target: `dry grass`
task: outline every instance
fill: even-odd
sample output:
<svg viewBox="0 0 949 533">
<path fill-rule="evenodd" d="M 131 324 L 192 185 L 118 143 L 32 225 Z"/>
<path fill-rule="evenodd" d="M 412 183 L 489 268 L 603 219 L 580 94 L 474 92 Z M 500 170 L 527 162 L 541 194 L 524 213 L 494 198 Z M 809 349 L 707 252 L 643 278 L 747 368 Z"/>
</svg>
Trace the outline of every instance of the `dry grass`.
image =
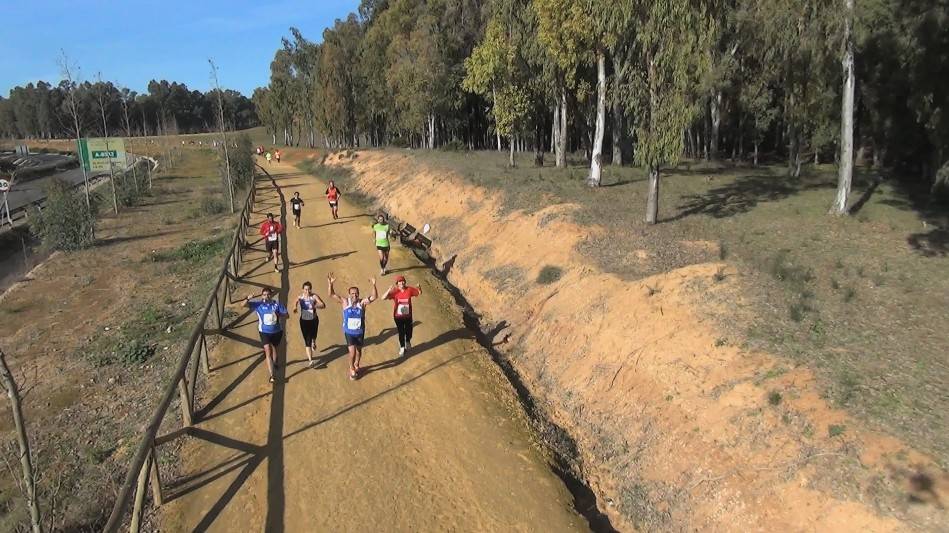
<svg viewBox="0 0 949 533">
<path fill-rule="evenodd" d="M 138 442 L 142 423 L 150 417 L 222 260 L 223 248 L 205 244 L 227 238 L 235 220 L 226 214 L 206 214 L 198 218 L 181 219 L 180 214 L 198 208 L 203 198 L 219 183 L 214 156 L 208 151 L 189 151 L 179 167 L 155 181 L 155 192 L 139 206 L 100 221 L 99 246 L 62 256 L 50 263 L 28 285 L 14 288 L 4 301 L 4 310 L 18 309 L 21 325 L 0 333 L 0 341 L 15 360 L 14 370 L 22 385 L 33 387 L 25 401 L 37 462 L 43 506 L 50 505 L 55 486 L 59 485 L 56 527 L 71 530 L 99 529 Z M 0 530 L 11 531 L 22 525 L 26 514 L 7 470 L 0 472 Z M 172 474 L 174 467 L 172 446 L 161 449 L 163 474 Z M 0 424 L 4 440 L 10 439 L 8 412 Z M 162 262 L 146 260 L 153 250 L 169 260 Z M 166 424 L 176 424 L 175 411 L 166 416 Z"/>
<path fill-rule="evenodd" d="M 943 237 L 949 224 L 949 210 L 889 180 L 873 186 L 877 176 L 863 172 L 856 177 L 853 198 L 862 202 L 854 215 L 840 219 L 826 216 L 836 183 L 832 167 L 822 167 L 797 180 L 786 177 L 782 167 L 738 167 L 692 162 L 662 176 L 659 225 L 647 226 L 642 221 L 645 208 L 645 184 L 642 169 L 606 167 L 603 187 L 592 191 L 582 183 L 587 171 L 580 162 L 567 169 L 527 167 L 508 169 L 505 154 L 415 151 L 417 158 L 434 168 L 456 172 L 472 183 L 500 193 L 506 211 L 536 211 L 559 202 L 580 205 L 573 217 L 577 224 L 604 227 L 607 231 L 583 241 L 577 250 L 606 270 L 632 280 L 695 263 L 723 260 L 738 270 L 744 298 L 717 302 L 726 336 L 746 340 L 747 345 L 784 356 L 791 365 L 806 364 L 822 376 L 826 396 L 874 426 L 885 428 L 937 456 L 944 466 L 949 464 L 949 395 L 949 336 L 944 334 L 949 312 L 949 241 Z M 631 251 L 648 251 L 645 261 L 629 261 Z M 696 246 L 695 241 L 705 241 L 712 246 Z"/>
</svg>

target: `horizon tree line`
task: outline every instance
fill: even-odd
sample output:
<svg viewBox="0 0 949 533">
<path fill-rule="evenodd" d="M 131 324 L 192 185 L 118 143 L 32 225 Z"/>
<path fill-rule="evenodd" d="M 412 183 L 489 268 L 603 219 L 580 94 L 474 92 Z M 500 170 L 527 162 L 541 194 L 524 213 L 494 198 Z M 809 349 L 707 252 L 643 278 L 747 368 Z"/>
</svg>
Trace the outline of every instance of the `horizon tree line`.
<svg viewBox="0 0 949 533">
<path fill-rule="evenodd" d="M 681 158 L 741 161 L 756 165 L 763 159 L 785 162 L 789 179 L 798 179 L 806 165 L 856 160 L 932 190 L 944 189 L 949 143 L 949 64 L 939 59 L 949 53 L 949 4 L 914 0 L 634 0 L 363 0 L 355 12 L 326 29 L 317 43 L 293 27 L 272 61 L 269 86 L 256 89 L 252 99 L 275 144 L 333 148 L 387 145 L 430 148 L 508 149 L 512 166 L 517 152 L 533 152 L 536 165 L 552 152 L 556 167 L 567 166 L 568 153 L 582 156 L 590 166 L 587 183 L 599 186 L 603 164 L 644 166 L 649 176 L 650 202 L 645 219 L 655 222 L 660 170 L 675 167 Z M 852 165 L 839 165 L 841 191 L 849 193 Z M 834 213 L 846 212 L 846 193 L 842 204 L 834 201 Z"/>
</svg>

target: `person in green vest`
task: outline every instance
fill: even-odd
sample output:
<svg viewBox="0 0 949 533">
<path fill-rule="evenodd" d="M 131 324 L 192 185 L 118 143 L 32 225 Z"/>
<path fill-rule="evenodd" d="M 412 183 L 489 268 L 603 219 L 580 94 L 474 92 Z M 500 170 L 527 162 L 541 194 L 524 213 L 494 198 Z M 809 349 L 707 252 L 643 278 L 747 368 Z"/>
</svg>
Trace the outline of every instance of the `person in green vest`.
<svg viewBox="0 0 949 533">
<path fill-rule="evenodd" d="M 390 232 L 390 227 L 384 214 L 380 214 L 376 216 L 376 222 L 372 227 L 375 243 L 379 256 L 379 261 L 381 269 L 381 273 L 384 277 L 387 273 L 387 266 L 389 258 L 390 246 L 389 236 Z"/>
</svg>

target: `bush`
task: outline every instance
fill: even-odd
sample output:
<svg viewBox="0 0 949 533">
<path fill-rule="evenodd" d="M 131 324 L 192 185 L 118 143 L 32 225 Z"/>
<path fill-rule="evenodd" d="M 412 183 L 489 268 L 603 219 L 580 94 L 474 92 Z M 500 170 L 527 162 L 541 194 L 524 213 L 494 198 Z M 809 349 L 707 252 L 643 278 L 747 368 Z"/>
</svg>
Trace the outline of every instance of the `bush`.
<svg viewBox="0 0 949 533">
<path fill-rule="evenodd" d="M 185 261 L 193 263 L 201 263 L 223 252 L 229 238 L 225 235 L 215 239 L 200 241 L 190 241 L 176 249 L 165 251 L 155 253 L 149 256 L 151 261 L 158 262 Z"/>
<path fill-rule="evenodd" d="M 467 146 L 462 142 L 458 140 L 452 140 L 440 146 L 439 149 L 442 151 L 448 151 L 452 152 L 467 151 Z"/>
<path fill-rule="evenodd" d="M 200 203 L 200 210 L 205 214 L 219 214 L 224 212 L 227 208 L 223 200 L 213 196 L 204 196 Z"/>
<path fill-rule="evenodd" d="M 148 343 L 140 339 L 123 342 L 119 347 L 118 354 L 121 361 L 127 364 L 141 364 L 154 355 L 156 350 L 154 345 Z"/>
<path fill-rule="evenodd" d="M 536 282 L 539 284 L 551 284 L 559 280 L 562 276 L 562 269 L 555 266 L 548 265 L 543 267 L 538 276 Z"/>
<path fill-rule="evenodd" d="M 42 241 L 44 247 L 51 250 L 72 251 L 90 247 L 95 243 L 95 219 L 97 212 L 98 198 L 93 199 L 91 207 L 87 207 L 82 188 L 74 188 L 64 180 L 54 179 L 46 188 L 47 202 L 42 209 L 34 208 L 30 216 L 30 231 Z"/>
</svg>

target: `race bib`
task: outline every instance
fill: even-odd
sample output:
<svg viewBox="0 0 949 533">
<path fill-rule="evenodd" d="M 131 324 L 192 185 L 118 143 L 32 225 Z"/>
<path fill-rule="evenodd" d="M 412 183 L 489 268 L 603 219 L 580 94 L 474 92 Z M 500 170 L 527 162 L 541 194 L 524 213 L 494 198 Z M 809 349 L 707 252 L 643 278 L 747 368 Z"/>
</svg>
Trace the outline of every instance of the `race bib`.
<svg viewBox="0 0 949 533">
<path fill-rule="evenodd" d="M 397 314 L 401 316 L 405 316 L 410 314 L 410 305 L 408 304 L 399 304 L 397 307 Z"/>
<path fill-rule="evenodd" d="M 304 320 L 313 320 L 314 318 L 314 312 L 311 310 L 302 310 L 301 314 L 301 318 Z"/>
<path fill-rule="evenodd" d="M 265 313 L 263 316 L 263 324 L 268 326 L 272 326 L 277 324 L 278 318 L 275 313 Z"/>
<path fill-rule="evenodd" d="M 357 331 L 361 329 L 362 325 L 362 319 L 358 317 L 351 317 L 347 319 L 347 329 L 353 331 Z"/>
<path fill-rule="evenodd" d="M 272 234 L 268 234 L 268 241 L 269 241 L 273 242 L 278 240 L 278 235 L 275 233 L 270 233 Z"/>
<path fill-rule="evenodd" d="M 376 230 L 378 231 L 375 231 L 376 239 L 381 240 L 387 239 L 387 231 L 380 230 Z"/>
</svg>

